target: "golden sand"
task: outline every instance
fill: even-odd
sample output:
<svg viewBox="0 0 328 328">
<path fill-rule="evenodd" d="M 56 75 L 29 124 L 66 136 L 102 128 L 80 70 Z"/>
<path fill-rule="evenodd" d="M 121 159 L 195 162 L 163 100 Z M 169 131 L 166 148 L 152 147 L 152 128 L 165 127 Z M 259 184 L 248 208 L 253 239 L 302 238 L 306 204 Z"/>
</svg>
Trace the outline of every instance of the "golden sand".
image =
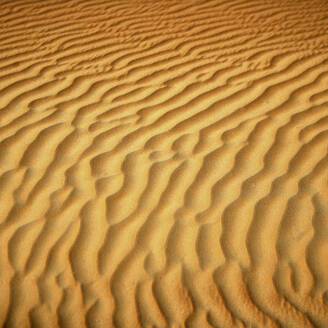
<svg viewBox="0 0 328 328">
<path fill-rule="evenodd" d="M 0 0 L 0 326 L 8 328 L 181 328 L 201 328 L 328 327 L 328 1 L 321 0 Z"/>
</svg>

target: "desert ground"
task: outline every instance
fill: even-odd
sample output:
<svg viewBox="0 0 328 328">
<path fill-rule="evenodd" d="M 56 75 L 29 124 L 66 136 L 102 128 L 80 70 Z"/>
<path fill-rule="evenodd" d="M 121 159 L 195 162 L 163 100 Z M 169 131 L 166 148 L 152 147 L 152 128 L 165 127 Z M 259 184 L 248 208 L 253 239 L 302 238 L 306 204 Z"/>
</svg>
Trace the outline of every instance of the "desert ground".
<svg viewBox="0 0 328 328">
<path fill-rule="evenodd" d="M 0 0 L 0 326 L 7 328 L 243 328 L 328 328 L 328 1 L 322 0 Z"/>
</svg>

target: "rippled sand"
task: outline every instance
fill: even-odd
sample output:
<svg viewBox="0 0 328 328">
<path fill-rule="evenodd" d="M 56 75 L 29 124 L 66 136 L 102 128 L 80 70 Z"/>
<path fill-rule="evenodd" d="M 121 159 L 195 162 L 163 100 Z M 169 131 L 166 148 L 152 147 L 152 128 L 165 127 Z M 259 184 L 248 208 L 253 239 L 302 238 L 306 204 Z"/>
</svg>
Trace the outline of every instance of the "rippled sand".
<svg viewBox="0 0 328 328">
<path fill-rule="evenodd" d="M 124 328 L 293 327 L 328 327 L 328 2 L 324 0 L 98 0 L 0 0 L 0 326 L 8 328 Z"/>
</svg>

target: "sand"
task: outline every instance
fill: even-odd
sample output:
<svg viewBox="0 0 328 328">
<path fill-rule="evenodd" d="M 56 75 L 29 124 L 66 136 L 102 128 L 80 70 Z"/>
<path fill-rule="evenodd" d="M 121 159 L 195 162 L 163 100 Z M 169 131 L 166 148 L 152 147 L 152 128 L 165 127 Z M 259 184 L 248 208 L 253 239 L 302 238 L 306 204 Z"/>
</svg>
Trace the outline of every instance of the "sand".
<svg viewBox="0 0 328 328">
<path fill-rule="evenodd" d="M 324 0 L 70 0 L 0 0 L 0 326 L 8 328 L 131 328 L 199 328 L 328 327 L 328 2 Z"/>
</svg>

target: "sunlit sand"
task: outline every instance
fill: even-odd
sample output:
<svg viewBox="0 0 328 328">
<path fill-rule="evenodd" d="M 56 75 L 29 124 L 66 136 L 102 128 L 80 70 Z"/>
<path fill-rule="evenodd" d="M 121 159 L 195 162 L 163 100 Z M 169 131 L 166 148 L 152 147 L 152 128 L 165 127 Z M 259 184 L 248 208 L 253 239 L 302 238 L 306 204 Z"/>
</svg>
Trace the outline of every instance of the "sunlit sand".
<svg viewBox="0 0 328 328">
<path fill-rule="evenodd" d="M 279 328 L 328 327 L 328 2 L 324 0 L 179 0 L 0 0 L 0 326 L 8 328 L 137 328 L 236 328 Z"/>
</svg>

